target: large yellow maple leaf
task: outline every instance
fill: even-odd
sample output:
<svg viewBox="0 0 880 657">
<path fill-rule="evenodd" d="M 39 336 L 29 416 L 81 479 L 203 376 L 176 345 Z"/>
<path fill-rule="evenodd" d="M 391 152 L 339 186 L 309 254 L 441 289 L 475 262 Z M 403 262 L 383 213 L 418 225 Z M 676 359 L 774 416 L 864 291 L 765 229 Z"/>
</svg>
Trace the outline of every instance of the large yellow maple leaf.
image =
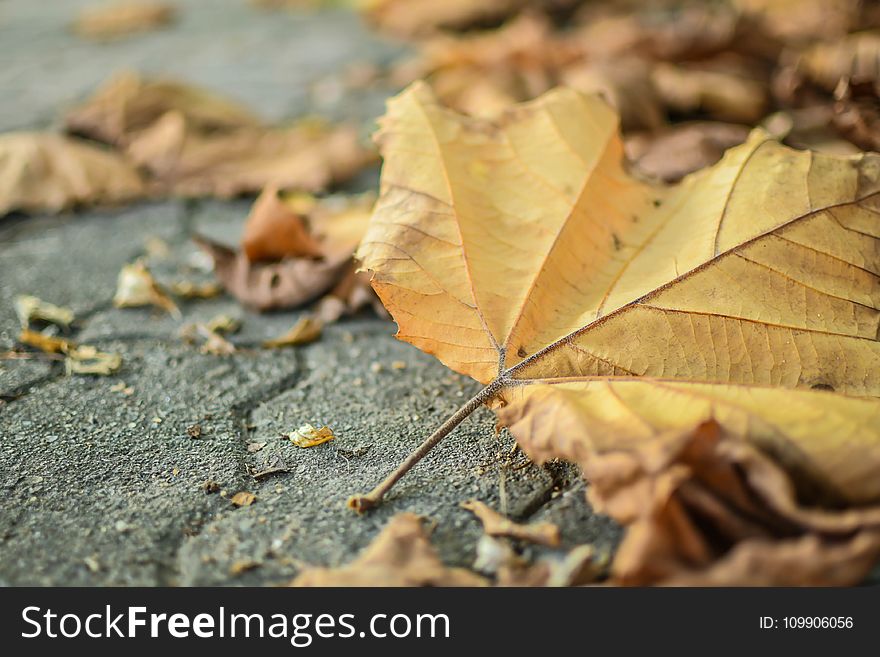
<svg viewBox="0 0 880 657">
<path fill-rule="evenodd" d="M 446 365 L 487 385 L 464 411 L 494 398 L 500 400 L 498 416 L 532 457 L 584 460 L 593 452 L 640 442 L 665 432 L 690 429 L 709 418 L 776 457 L 794 476 L 828 497 L 852 503 L 880 499 L 880 342 L 880 155 L 839 157 L 787 148 L 758 130 L 716 164 L 670 187 L 637 179 L 626 171 L 616 115 L 602 100 L 560 88 L 489 121 L 466 117 L 441 107 L 425 84 L 416 84 L 391 101 L 378 138 L 384 158 L 380 199 L 358 255 L 399 328 L 398 337 L 439 358 Z"/>
</svg>

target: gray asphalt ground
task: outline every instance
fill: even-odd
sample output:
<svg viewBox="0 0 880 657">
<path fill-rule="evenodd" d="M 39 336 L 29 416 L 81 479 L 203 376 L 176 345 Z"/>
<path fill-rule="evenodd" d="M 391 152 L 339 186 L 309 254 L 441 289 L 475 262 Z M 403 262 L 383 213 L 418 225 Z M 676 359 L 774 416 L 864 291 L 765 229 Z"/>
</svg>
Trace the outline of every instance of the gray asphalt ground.
<svg viewBox="0 0 880 657">
<path fill-rule="evenodd" d="M 490 411 L 477 412 L 396 487 L 383 507 L 360 519 L 343 506 L 348 495 L 368 490 L 478 387 L 393 336 L 393 324 L 365 315 L 331 326 L 316 344 L 282 351 L 261 350 L 258 343 L 291 327 L 301 311 L 260 315 L 245 311 L 229 296 L 185 303 L 181 321 L 150 309 L 117 310 L 111 304 L 117 273 L 159 238 L 171 246 L 169 254 L 149 258 L 160 282 L 183 277 L 198 256 L 188 237 L 195 230 L 232 244 L 237 241 L 250 201 L 147 202 L 119 209 L 82 211 L 57 217 L 8 217 L 0 220 L 0 352 L 12 348 L 19 329 L 11 300 L 29 293 L 77 311 L 76 340 L 123 354 L 123 369 L 109 377 L 66 376 L 60 363 L 42 360 L 0 360 L 0 585 L 247 585 L 284 583 L 307 564 L 336 565 L 353 559 L 395 512 L 414 511 L 436 522 L 433 540 L 447 564 L 471 566 L 481 526 L 459 503 L 475 497 L 519 520 L 558 522 L 567 546 L 584 543 L 612 547 L 620 532 L 609 519 L 591 514 L 577 470 L 561 463 L 538 467 L 512 451 L 510 435 L 495 433 Z M 280 120 L 314 112 L 361 121 L 367 135 L 386 91 L 345 92 L 339 81 L 353 62 L 389 62 L 401 49 L 368 33 L 355 16 L 340 11 L 303 14 L 256 11 L 243 0 L 190 0 L 180 3 L 180 20 L 171 28 L 103 45 L 73 37 L 66 28 L 81 1 L 0 0 L 0 131 L 51 128 L 65 108 L 86 97 L 105 79 L 122 67 L 194 82 L 241 100 L 268 119 Z M 206 355 L 179 339 L 181 325 L 223 313 L 241 318 L 244 327 L 234 340 L 242 349 L 228 357 Z M 337 441 L 299 450 L 280 435 L 306 423 L 333 427 Z M 236 508 L 228 498 L 245 489 L 258 497 L 252 506 Z M 250 473 L 273 466 L 287 471 L 255 480 Z M 217 481 L 221 491 L 206 494 L 203 483 Z M 376 175 L 366 175 L 355 187 L 374 185 Z M 186 432 L 195 423 L 202 428 L 198 439 Z"/>
</svg>

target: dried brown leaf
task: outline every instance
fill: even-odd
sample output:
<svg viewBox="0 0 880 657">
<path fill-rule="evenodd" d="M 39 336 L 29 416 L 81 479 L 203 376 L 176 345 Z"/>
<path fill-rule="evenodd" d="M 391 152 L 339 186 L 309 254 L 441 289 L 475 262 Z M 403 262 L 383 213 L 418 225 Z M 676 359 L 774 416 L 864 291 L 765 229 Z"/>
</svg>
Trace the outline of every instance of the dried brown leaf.
<svg viewBox="0 0 880 657">
<path fill-rule="evenodd" d="M 279 197 L 278 187 L 271 186 L 264 189 L 252 207 L 246 222 L 242 239 L 242 247 L 250 262 L 265 261 L 276 261 L 288 256 L 320 258 L 323 253 L 320 245 L 310 233 L 303 216 L 295 211 Z"/>
<path fill-rule="evenodd" d="M 68 131 L 110 144 L 125 146 L 139 133 L 148 128 L 168 112 L 176 112 L 182 115 L 192 130 L 208 132 L 224 132 L 244 127 L 254 128 L 260 125 L 260 121 L 244 107 L 212 92 L 195 86 L 171 80 L 144 78 L 134 72 L 126 71 L 110 79 L 87 101 L 69 111 L 64 120 Z"/>
<path fill-rule="evenodd" d="M 79 205 L 116 204 L 132 200 L 144 195 L 144 187 L 140 177 L 133 167 L 119 155 L 84 141 L 49 133 L 15 132 L 0 135 L 0 217 L 16 210 L 28 212 L 56 212 Z"/>
<path fill-rule="evenodd" d="M 483 586 L 487 584 L 486 580 L 464 569 L 447 567 L 440 561 L 425 532 L 420 517 L 410 513 L 395 515 L 372 543 L 349 565 L 333 568 L 312 567 L 305 570 L 291 582 L 291 586 L 301 587 L 312 586 L 456 586 Z"/>
<path fill-rule="evenodd" d="M 169 111 L 133 139 L 126 151 L 129 158 L 149 173 L 158 189 L 179 195 L 192 197 L 209 196 L 228 198 L 247 193 L 256 193 L 267 187 L 316 191 L 350 178 L 375 159 L 375 154 L 361 143 L 357 129 L 350 125 L 329 126 L 311 121 L 305 121 L 288 128 L 243 127 L 225 132 L 205 132 L 192 125 L 184 114 L 178 111 Z"/>
<path fill-rule="evenodd" d="M 514 522 L 490 508 L 485 503 L 475 500 L 471 500 L 461 504 L 462 508 L 472 512 L 481 521 L 486 534 L 497 537 L 501 536 L 552 547 L 558 546 L 561 541 L 561 534 L 559 529 L 556 525 L 547 522 L 534 524 L 522 524 Z"/>
<path fill-rule="evenodd" d="M 591 483 L 588 495 L 595 509 L 618 520 L 628 529 L 611 568 L 616 582 L 626 584 L 682 583 L 766 585 L 849 585 L 862 580 L 880 553 L 880 507 L 836 511 L 804 506 L 798 501 L 792 476 L 748 441 L 722 432 L 717 423 L 709 422 L 690 432 L 670 433 L 636 447 L 609 448 L 583 461 L 584 473 Z M 827 566 L 844 555 L 848 560 L 831 569 Z"/>
<path fill-rule="evenodd" d="M 282 261 L 275 263 L 252 262 L 243 251 L 237 252 L 199 236 L 196 241 L 214 260 L 216 276 L 228 291 L 244 304 L 261 310 L 284 307 L 294 307 L 310 301 L 331 290 L 338 289 L 340 295 L 346 295 L 343 301 L 351 305 L 363 303 L 362 296 L 357 294 L 355 284 L 347 282 L 351 271 L 351 256 L 366 228 L 374 199 L 372 194 L 354 197 L 330 197 L 317 203 L 311 197 L 295 196 L 276 200 L 307 220 L 309 245 L 319 251 L 318 256 L 296 257 L 304 251 L 300 244 L 293 243 L 295 254 L 286 254 Z M 324 322 L 330 315 L 329 311 L 321 318 Z"/>
<path fill-rule="evenodd" d="M 349 265 L 351 256 L 320 260 L 306 259 L 286 259 L 276 263 L 252 263 L 243 252 L 238 252 L 203 237 L 195 237 L 196 243 L 214 259 L 215 274 L 223 286 L 244 305 L 260 310 L 298 306 L 313 300 L 334 285 Z"/>
</svg>

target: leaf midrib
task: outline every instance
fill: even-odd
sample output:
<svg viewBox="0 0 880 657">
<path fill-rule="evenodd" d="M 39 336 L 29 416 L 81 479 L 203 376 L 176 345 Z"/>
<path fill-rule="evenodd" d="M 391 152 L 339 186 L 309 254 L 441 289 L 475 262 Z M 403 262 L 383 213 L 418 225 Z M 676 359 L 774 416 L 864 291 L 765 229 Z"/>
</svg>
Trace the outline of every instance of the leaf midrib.
<svg viewBox="0 0 880 657">
<path fill-rule="evenodd" d="M 819 213 L 833 209 L 861 203 L 874 196 L 880 195 L 880 192 L 872 192 L 860 198 L 826 206 L 821 208 L 814 208 L 804 214 L 797 216 L 731 248 L 714 256 L 705 262 L 680 275 L 661 286 L 599 318 L 565 335 L 516 364 L 500 373 L 499 377 L 520 384 L 531 379 L 518 380 L 513 378 L 516 372 L 538 362 L 550 353 L 605 322 L 652 298 L 671 287 L 710 266 L 720 259 L 798 222 L 812 217 Z M 617 377 L 597 377 L 604 379 Z M 678 382 L 687 382 L 678 378 Z"/>
</svg>

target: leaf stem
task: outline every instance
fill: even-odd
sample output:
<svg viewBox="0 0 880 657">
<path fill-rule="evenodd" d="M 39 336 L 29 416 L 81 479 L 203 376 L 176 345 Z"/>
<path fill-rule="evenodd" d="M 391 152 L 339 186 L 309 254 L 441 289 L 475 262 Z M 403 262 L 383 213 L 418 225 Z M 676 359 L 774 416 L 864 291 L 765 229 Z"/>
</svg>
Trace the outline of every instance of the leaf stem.
<svg viewBox="0 0 880 657">
<path fill-rule="evenodd" d="M 346 505 L 359 513 L 363 513 L 379 504 L 384 496 L 394 485 L 401 478 L 426 455 L 434 447 L 475 410 L 496 395 L 507 383 L 506 379 L 496 378 L 462 406 L 451 416 L 380 483 L 367 494 L 350 496 Z"/>
</svg>

